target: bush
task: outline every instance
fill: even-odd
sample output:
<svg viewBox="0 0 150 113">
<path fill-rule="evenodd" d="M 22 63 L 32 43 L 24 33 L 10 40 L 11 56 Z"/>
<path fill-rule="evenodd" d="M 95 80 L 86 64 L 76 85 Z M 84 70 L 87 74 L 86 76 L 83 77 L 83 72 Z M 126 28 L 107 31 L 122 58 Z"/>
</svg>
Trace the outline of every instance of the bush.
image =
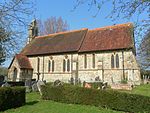
<svg viewBox="0 0 150 113">
<path fill-rule="evenodd" d="M 4 88 L 0 88 L 0 111 L 1 111 L 11 108 L 15 108 L 21 106 L 25 104 L 25 88 L 23 87 L 2 87 Z"/>
<path fill-rule="evenodd" d="M 15 82 L 11 81 L 7 81 L 7 82 L 11 87 L 18 86 L 25 86 L 25 83 L 22 81 Z M 0 85 L 1 87 L 1 85 L 7 83 L 5 82 L 1 82 Z"/>
<path fill-rule="evenodd" d="M 133 94 L 129 94 L 124 92 L 120 92 L 112 90 L 103 90 L 89 89 L 81 87 L 72 86 L 72 85 L 59 86 L 55 87 L 54 86 L 50 86 L 44 85 L 46 86 L 42 86 L 42 98 L 48 100 L 53 100 L 59 102 L 69 103 L 78 104 L 89 105 L 93 105 L 99 107 L 99 106 L 109 108 L 111 109 L 124 111 L 129 112 L 149 112 L 150 110 L 150 99 L 149 97 Z"/>
</svg>

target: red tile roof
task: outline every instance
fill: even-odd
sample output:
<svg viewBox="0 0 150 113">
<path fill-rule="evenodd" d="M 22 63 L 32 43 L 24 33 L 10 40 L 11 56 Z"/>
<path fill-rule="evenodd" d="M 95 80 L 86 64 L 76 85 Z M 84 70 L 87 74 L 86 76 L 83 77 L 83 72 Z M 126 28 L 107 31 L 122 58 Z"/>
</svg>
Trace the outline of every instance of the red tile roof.
<svg viewBox="0 0 150 113">
<path fill-rule="evenodd" d="M 16 58 L 21 69 L 33 69 L 27 56 L 26 56 L 22 54 L 16 54 L 10 65 L 8 69 L 10 68 L 15 58 Z"/>
<path fill-rule="evenodd" d="M 54 53 L 71 52 L 78 52 L 78 51 L 83 40 L 87 31 L 87 29 L 81 29 L 83 30 L 79 30 L 66 32 L 51 34 L 50 35 L 37 37 L 31 41 L 31 43 L 26 46 L 22 51 L 21 54 L 28 55 L 36 55 L 47 54 Z"/>
<path fill-rule="evenodd" d="M 64 32 L 52 34 L 45 36 L 41 36 L 37 37 L 29 44 L 22 50 L 21 54 L 28 55 L 36 55 L 51 54 L 69 52 L 84 52 L 97 51 L 110 50 L 123 49 L 134 48 L 133 31 L 133 25 L 130 23 L 125 23 L 127 24 L 122 24 L 100 28 L 92 30 L 85 29 L 73 31 Z"/>
<path fill-rule="evenodd" d="M 89 30 L 87 33 L 83 43 L 79 51 L 80 52 L 94 51 L 111 50 L 121 49 L 132 48 L 134 47 L 133 36 L 133 25 L 130 23 L 126 23 L 128 24 L 123 24 L 111 26 L 103 27 L 105 28 L 100 28 L 92 30 Z"/>
<path fill-rule="evenodd" d="M 32 67 L 29 60 L 27 56 L 20 54 L 18 54 L 15 56 L 17 60 L 20 67 L 20 68 L 31 69 L 32 69 Z"/>
</svg>

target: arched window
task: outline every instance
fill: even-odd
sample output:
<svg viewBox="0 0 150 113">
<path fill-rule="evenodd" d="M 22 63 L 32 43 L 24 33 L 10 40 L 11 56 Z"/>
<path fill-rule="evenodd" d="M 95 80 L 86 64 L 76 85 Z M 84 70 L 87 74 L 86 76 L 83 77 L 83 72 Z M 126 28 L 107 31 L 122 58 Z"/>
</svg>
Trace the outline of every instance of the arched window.
<svg viewBox="0 0 150 113">
<path fill-rule="evenodd" d="M 95 68 L 95 54 L 92 54 L 92 67 Z"/>
<path fill-rule="evenodd" d="M 63 63 L 63 72 L 65 72 L 66 68 L 66 62 L 64 58 Z"/>
<path fill-rule="evenodd" d="M 111 58 L 111 68 L 114 68 L 114 55 L 112 55 Z"/>
<path fill-rule="evenodd" d="M 52 72 L 54 72 L 54 60 L 52 60 Z"/>
<path fill-rule="evenodd" d="M 84 68 L 87 68 L 87 55 L 85 53 L 84 58 Z"/>
<path fill-rule="evenodd" d="M 49 59 L 48 68 L 48 72 L 52 71 L 51 70 L 51 61 Z"/>
<path fill-rule="evenodd" d="M 70 69 L 70 60 L 68 58 L 67 63 L 67 70 L 69 73 Z"/>
<path fill-rule="evenodd" d="M 119 68 L 119 56 L 120 55 L 116 54 L 116 68 Z"/>
</svg>

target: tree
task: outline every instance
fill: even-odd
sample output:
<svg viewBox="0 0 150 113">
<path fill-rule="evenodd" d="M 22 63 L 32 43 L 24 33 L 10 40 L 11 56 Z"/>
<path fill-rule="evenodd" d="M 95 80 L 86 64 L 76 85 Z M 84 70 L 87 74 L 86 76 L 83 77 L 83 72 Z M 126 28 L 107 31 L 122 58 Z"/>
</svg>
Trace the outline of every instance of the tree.
<svg viewBox="0 0 150 113">
<path fill-rule="evenodd" d="M 0 65 L 2 65 L 2 64 L 5 60 L 5 55 L 4 50 L 0 44 Z"/>
<path fill-rule="evenodd" d="M 142 39 L 139 50 L 140 53 L 139 54 L 140 63 L 142 68 L 144 69 L 148 69 L 150 66 L 150 30 L 149 28 L 147 35 L 144 35 L 146 36 Z"/>
<path fill-rule="evenodd" d="M 38 20 L 39 34 L 40 35 L 45 35 L 49 34 L 56 33 L 64 31 L 67 31 L 69 28 L 69 26 L 66 20 L 65 22 L 61 17 L 57 18 L 55 17 L 51 17 L 42 22 L 41 20 Z"/>
<path fill-rule="evenodd" d="M 5 51 L 3 45 L 3 43 L 7 41 L 8 38 L 6 37 L 8 37 L 6 32 L 4 28 L 0 27 L 0 67 L 2 65 L 5 60 L 6 55 L 5 57 Z"/>
<path fill-rule="evenodd" d="M 118 21 L 118 19 L 123 19 L 129 21 L 131 20 L 129 19 L 133 19 L 133 17 L 135 18 L 134 21 L 136 29 L 135 32 L 138 35 L 136 36 L 142 35 L 143 31 L 146 32 L 150 25 L 150 0 L 76 0 L 75 7 L 74 5 L 74 10 L 80 6 L 81 5 L 87 4 L 89 7 L 88 11 L 89 10 L 94 10 L 94 11 L 96 10 L 91 8 L 96 7 L 97 9 L 95 13 L 94 18 L 100 12 L 102 8 L 105 4 L 107 5 L 108 3 L 111 4 L 112 8 L 110 12 L 107 16 L 107 18 L 112 19 L 114 23 Z"/>
<path fill-rule="evenodd" d="M 27 25 L 29 20 L 28 20 L 31 14 L 32 14 L 33 6 L 33 2 L 29 0 L 1 0 L 0 3 L 0 55 L 0 60 L 4 61 L 2 60 L 6 57 L 9 57 L 15 53 L 22 45 L 20 44 L 23 39 L 20 37 L 24 37 L 25 31 L 25 29 Z M 3 56 L 2 54 L 3 52 Z M 1 62 L 0 64 L 1 66 Z"/>
</svg>

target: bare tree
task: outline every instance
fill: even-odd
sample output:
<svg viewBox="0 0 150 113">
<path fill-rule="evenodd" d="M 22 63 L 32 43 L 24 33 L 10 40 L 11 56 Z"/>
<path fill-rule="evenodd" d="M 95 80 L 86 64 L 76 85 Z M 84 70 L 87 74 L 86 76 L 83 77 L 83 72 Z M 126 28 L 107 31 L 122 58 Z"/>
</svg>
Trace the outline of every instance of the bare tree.
<svg viewBox="0 0 150 113">
<path fill-rule="evenodd" d="M 21 45 L 22 37 L 24 36 L 25 32 L 24 32 L 27 26 L 27 23 L 29 23 L 29 20 L 28 20 L 32 13 L 33 7 L 33 2 L 30 0 L 1 0 L 0 3 L 0 43 L 1 49 L 0 51 L 4 51 L 2 52 L 0 52 L 1 54 L 0 56 L 7 57 L 8 57 L 15 53 Z M 2 55 L 2 53 L 4 54 L 6 55 Z"/>
<path fill-rule="evenodd" d="M 150 30 L 149 28 L 147 35 L 144 35 L 146 36 L 142 39 L 139 49 L 139 53 L 140 51 L 139 55 L 140 63 L 142 68 L 145 69 L 149 68 L 150 66 Z"/>
<path fill-rule="evenodd" d="M 64 21 L 61 17 L 57 18 L 55 17 L 51 17 L 42 22 L 41 20 L 38 20 L 39 31 L 39 35 L 43 35 L 55 33 L 59 32 L 66 31 L 69 29 L 69 24 L 68 26 L 67 21 Z"/>
</svg>

